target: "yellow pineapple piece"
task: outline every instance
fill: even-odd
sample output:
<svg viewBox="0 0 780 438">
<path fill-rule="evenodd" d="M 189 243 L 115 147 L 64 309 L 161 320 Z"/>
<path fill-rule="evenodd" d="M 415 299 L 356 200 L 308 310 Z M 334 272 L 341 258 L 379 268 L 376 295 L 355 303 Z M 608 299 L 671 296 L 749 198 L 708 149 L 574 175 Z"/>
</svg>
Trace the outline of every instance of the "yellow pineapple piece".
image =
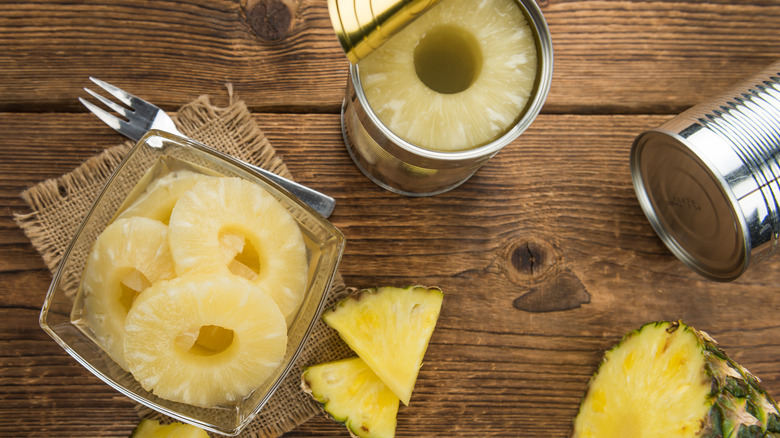
<svg viewBox="0 0 780 438">
<path fill-rule="evenodd" d="M 408 405 L 428 344 L 438 319 L 444 295 L 440 289 L 420 286 L 412 286 L 405 288 L 385 287 L 364 290 L 341 301 L 323 314 L 323 320 L 338 332 L 341 337 L 393 392 L 404 404 Z"/>
<path fill-rule="evenodd" d="M 107 227 L 98 238 L 87 261 L 82 287 L 84 299 L 83 316 L 93 331 L 98 342 L 117 364 L 127 370 L 123 352 L 124 325 L 127 314 L 137 296 L 154 283 L 175 277 L 173 263 L 168 244 L 168 227 L 157 220 L 139 217 L 118 220 Z"/>
<path fill-rule="evenodd" d="M 292 318 L 300 305 L 308 281 L 308 266 L 306 248 L 301 231 L 293 217 L 272 195 L 254 183 L 238 178 L 223 177 L 201 182 L 182 195 L 173 210 L 170 222 L 170 243 L 176 271 L 179 275 L 202 272 L 226 273 L 230 272 L 248 279 L 272 296 L 288 320 Z"/>
<path fill-rule="evenodd" d="M 142 419 L 132 433 L 130 438 L 209 438 L 208 433 L 204 430 L 192 425 L 175 422 L 169 424 L 161 425 L 158 420 Z"/>
<path fill-rule="evenodd" d="M 661 321 L 647 324 L 625 335 L 619 343 L 606 352 L 598 370 L 591 379 L 574 423 L 573 438 L 627 438 L 636 437 L 701 438 L 780 437 L 780 407 L 759 385 L 759 380 L 727 356 L 707 333 L 699 331 L 680 322 Z"/>
<path fill-rule="evenodd" d="M 187 170 L 179 170 L 154 180 L 138 198 L 118 215 L 116 219 L 134 217 L 145 217 L 157 220 L 165 224 L 169 223 L 171 213 L 180 196 L 190 189 L 197 183 L 211 177 L 207 175 Z"/>
<path fill-rule="evenodd" d="M 332 418 L 346 425 L 352 436 L 364 438 L 389 438 L 394 437 L 399 399 L 360 358 L 356 357 L 312 366 L 305 369 L 302 378 L 302 388 L 313 397 Z"/>
<path fill-rule="evenodd" d="M 427 148 L 448 151 L 468 149 L 487 143 L 504 134 L 520 117 L 531 95 L 536 77 L 537 54 L 534 36 L 516 0 L 443 0 L 358 63 L 360 78 L 368 102 L 381 121 L 393 132 L 411 143 Z"/>
<path fill-rule="evenodd" d="M 283 361 L 287 343 L 287 326 L 283 315 L 271 297 L 260 288 L 247 280 L 229 273 L 218 273 L 187 275 L 155 284 L 141 295 L 126 317 L 124 347 L 126 360 L 132 374 L 145 389 L 165 399 L 205 407 L 240 401 L 272 376 Z"/>
</svg>

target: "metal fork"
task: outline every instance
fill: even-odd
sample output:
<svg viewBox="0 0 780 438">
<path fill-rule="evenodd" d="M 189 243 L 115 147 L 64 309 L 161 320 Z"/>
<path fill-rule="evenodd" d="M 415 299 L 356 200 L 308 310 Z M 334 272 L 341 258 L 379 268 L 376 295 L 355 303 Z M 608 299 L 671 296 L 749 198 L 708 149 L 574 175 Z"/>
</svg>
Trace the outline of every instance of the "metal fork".
<svg viewBox="0 0 780 438">
<path fill-rule="evenodd" d="M 156 129 L 186 138 L 176 127 L 173 121 L 167 113 L 158 107 L 119 88 L 90 76 L 90 80 L 117 99 L 127 107 L 120 105 L 87 88 L 83 88 L 87 93 L 124 118 L 119 118 L 79 96 L 79 101 L 94 114 L 108 125 L 120 133 L 137 142 L 149 129 Z M 267 177 L 311 207 L 325 218 L 329 217 L 335 206 L 335 200 L 331 197 L 249 163 L 244 163 L 248 166 Z"/>
</svg>

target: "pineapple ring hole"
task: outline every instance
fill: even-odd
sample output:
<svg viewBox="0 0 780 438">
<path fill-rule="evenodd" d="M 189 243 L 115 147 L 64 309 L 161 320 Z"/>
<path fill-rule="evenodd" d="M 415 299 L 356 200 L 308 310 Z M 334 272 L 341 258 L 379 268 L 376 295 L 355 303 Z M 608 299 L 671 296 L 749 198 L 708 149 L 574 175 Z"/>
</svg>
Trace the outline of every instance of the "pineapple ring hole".
<svg viewBox="0 0 780 438">
<path fill-rule="evenodd" d="M 226 350 L 232 345 L 234 338 L 234 331 L 220 326 L 210 325 L 205 325 L 198 328 L 182 333 L 176 337 L 175 344 L 190 354 L 198 356 L 212 356 L 220 353 Z"/>
<path fill-rule="evenodd" d="M 228 264 L 228 268 L 230 272 L 236 275 L 252 280 L 259 275 L 261 266 L 259 253 L 250 240 L 245 237 L 242 233 L 231 230 L 221 230 L 219 234 L 219 239 L 222 251 L 229 254 L 235 254 Z"/>
<path fill-rule="evenodd" d="M 479 42 L 473 34 L 455 25 L 439 25 L 425 32 L 420 39 L 414 51 L 414 65 L 418 78 L 431 90 L 444 94 L 455 94 L 466 90 L 476 81 L 482 69 L 483 57 Z"/>
<path fill-rule="evenodd" d="M 141 272 L 134 268 L 130 268 L 129 272 L 123 276 L 120 282 L 120 289 L 121 293 L 119 299 L 120 303 L 127 314 L 135 300 L 141 292 L 151 286 L 151 282 Z"/>
</svg>

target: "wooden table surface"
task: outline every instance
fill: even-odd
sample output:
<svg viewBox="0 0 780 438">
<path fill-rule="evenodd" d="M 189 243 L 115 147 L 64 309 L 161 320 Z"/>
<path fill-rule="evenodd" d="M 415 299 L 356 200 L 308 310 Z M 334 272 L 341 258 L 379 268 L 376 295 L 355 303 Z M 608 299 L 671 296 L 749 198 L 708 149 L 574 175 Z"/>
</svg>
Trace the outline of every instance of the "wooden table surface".
<svg viewBox="0 0 780 438">
<path fill-rule="evenodd" d="M 76 100 L 91 75 L 112 82 L 171 111 L 202 94 L 210 94 L 217 103 L 226 101 L 225 84 L 231 82 L 298 181 L 336 197 L 337 206 L 331 220 L 348 238 L 340 272 L 349 286 L 428 284 L 442 287 L 446 299 L 410 405 L 398 413 L 398 436 L 486 437 L 491 436 L 566 437 L 582 394 L 602 355 L 624 333 L 650 321 L 680 319 L 713 335 L 730 355 L 762 379 L 769 393 L 780 399 L 780 257 L 754 265 L 744 277 L 728 285 L 705 280 L 686 267 L 663 246 L 641 211 L 630 181 L 628 154 L 633 137 L 780 59 L 780 0 L 540 1 L 551 31 L 555 56 L 554 78 L 545 107 L 530 128 L 461 187 L 436 197 L 410 198 L 388 193 L 365 178 L 350 160 L 342 141 L 339 118 L 348 65 L 331 28 L 325 0 L 51 0 L 0 1 L 0 436 L 127 436 L 138 420 L 133 404 L 82 368 L 39 328 L 37 317 L 52 275 L 13 219 L 13 213 L 27 211 L 19 192 L 33 184 L 66 173 L 91 156 L 124 140 L 83 109 Z M 348 436 L 341 425 L 318 416 L 289 433 L 289 437 Z"/>
</svg>

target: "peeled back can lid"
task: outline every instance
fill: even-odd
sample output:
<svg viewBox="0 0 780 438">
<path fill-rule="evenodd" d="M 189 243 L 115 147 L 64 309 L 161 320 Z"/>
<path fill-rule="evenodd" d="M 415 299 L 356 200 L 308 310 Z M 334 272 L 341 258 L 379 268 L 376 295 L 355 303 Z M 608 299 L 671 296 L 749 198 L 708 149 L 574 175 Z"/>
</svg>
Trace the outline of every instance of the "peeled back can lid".
<svg viewBox="0 0 780 438">
<path fill-rule="evenodd" d="M 351 63 L 356 64 L 394 35 L 441 0 L 328 0 L 328 7 L 332 25 L 346 55 Z"/>
<path fill-rule="evenodd" d="M 750 235 L 738 196 L 734 192 L 732 184 L 722 172 L 732 172 L 723 167 L 733 166 L 733 157 L 725 157 L 731 149 L 700 125 L 693 124 L 684 129 L 671 131 L 662 128 L 646 131 L 635 139 L 631 152 L 631 175 L 640 205 L 656 233 L 675 256 L 703 276 L 718 281 L 731 281 L 743 273 L 748 266 L 750 255 Z"/>
</svg>

